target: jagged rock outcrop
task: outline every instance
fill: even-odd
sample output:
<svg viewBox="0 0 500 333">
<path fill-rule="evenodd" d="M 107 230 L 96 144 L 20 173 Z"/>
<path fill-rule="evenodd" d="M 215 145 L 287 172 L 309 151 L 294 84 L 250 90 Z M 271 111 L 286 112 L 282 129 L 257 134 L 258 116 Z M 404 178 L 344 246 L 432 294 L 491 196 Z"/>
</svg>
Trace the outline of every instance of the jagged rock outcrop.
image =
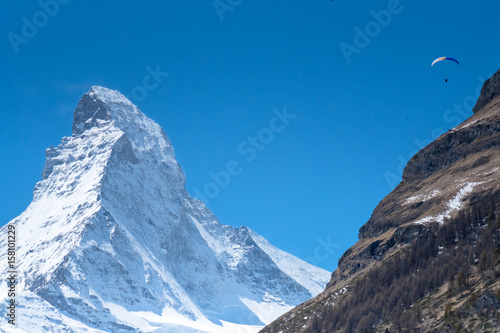
<svg viewBox="0 0 500 333">
<path fill-rule="evenodd" d="M 474 114 L 484 108 L 487 104 L 500 95 L 500 69 L 490 78 L 485 82 L 482 88 L 480 96 L 476 104 L 473 109 Z"/>
</svg>

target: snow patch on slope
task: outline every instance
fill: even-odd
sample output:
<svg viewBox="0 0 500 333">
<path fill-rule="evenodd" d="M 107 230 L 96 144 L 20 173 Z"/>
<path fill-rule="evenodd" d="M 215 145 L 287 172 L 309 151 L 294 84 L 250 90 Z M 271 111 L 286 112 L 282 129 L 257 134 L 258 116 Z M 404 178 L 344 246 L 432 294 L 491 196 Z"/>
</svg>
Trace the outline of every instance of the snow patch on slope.
<svg viewBox="0 0 500 333">
<path fill-rule="evenodd" d="M 273 246 L 263 237 L 259 235 L 253 230 L 249 229 L 253 239 L 271 258 L 280 269 L 297 281 L 309 291 L 314 297 L 324 290 L 331 277 L 331 273 L 321 268 L 312 265 L 295 257 L 292 255 Z"/>
<path fill-rule="evenodd" d="M 450 218 L 452 213 L 459 211 L 464 205 L 464 200 L 473 190 L 475 186 L 485 183 L 486 182 L 469 182 L 464 185 L 461 188 L 452 199 L 449 200 L 446 204 L 446 210 L 438 215 L 425 217 L 418 220 L 413 223 L 419 224 L 423 224 L 431 222 L 438 222 L 439 224 L 443 224 L 445 218 Z"/>
<path fill-rule="evenodd" d="M 142 332 L 170 332 L 175 333 L 179 332 L 192 333 L 237 333 L 241 332 L 256 333 L 264 326 L 244 325 L 236 325 L 232 323 L 222 321 L 220 326 L 215 324 L 204 317 L 199 318 L 196 320 L 192 320 L 181 315 L 167 306 L 160 316 L 150 311 L 130 311 L 119 305 L 112 303 L 105 303 L 105 307 L 109 309 L 115 317 L 123 323 L 130 326 L 138 328 Z"/>
<path fill-rule="evenodd" d="M 260 320 L 265 323 L 270 323 L 277 318 L 287 312 L 294 308 L 292 306 L 288 305 L 279 299 L 276 299 L 269 295 L 267 295 L 268 297 L 265 302 L 258 302 L 254 300 L 243 298 L 241 298 L 242 302 L 256 315 L 257 315 Z"/>
<path fill-rule="evenodd" d="M 433 191 L 427 194 L 421 194 L 414 196 L 411 197 L 407 199 L 406 200 L 403 204 L 403 205 L 407 205 L 412 204 L 419 202 L 424 202 L 429 200 L 435 197 L 441 193 L 439 190 L 433 190 Z"/>
</svg>

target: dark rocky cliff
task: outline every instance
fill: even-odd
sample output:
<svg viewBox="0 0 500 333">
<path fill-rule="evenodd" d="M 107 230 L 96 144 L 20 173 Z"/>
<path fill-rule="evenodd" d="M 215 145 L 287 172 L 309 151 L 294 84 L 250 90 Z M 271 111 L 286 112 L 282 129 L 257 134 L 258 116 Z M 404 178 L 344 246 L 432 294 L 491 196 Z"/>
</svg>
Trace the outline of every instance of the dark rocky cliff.
<svg viewBox="0 0 500 333">
<path fill-rule="evenodd" d="M 487 104 L 500 95 L 500 69 L 489 79 L 485 83 L 482 88 L 480 96 L 474 108 L 473 109 L 474 114 L 484 108 Z"/>
<path fill-rule="evenodd" d="M 496 262 L 489 269 L 495 273 L 500 251 L 495 242 L 494 236 L 497 229 L 484 233 L 488 223 L 490 227 L 500 212 L 500 70 L 484 83 L 472 117 L 444 134 L 412 157 L 404 170 L 402 182 L 378 204 L 367 223 L 360 228 L 359 241 L 343 254 L 326 289 L 322 294 L 292 310 L 264 328 L 261 332 L 364 332 L 381 331 L 435 332 L 446 331 L 444 315 L 440 317 L 436 314 L 447 311 L 430 311 L 428 307 L 418 313 L 426 323 L 425 327 L 417 320 L 412 328 L 410 324 L 404 330 L 401 322 L 396 325 L 395 313 L 413 313 L 409 307 L 422 302 L 424 296 L 429 297 L 448 284 L 453 291 L 456 276 L 462 268 L 447 265 L 446 257 L 471 269 L 464 273 L 468 287 L 475 276 L 486 276 L 484 271 L 479 275 L 477 265 L 484 253 L 476 254 L 478 242 L 483 239 L 485 253 L 497 253 Z M 500 303 L 491 289 L 498 282 L 494 278 L 486 289 L 474 289 L 475 297 L 484 292 L 484 300 L 494 312 L 489 316 L 499 322 L 498 309 Z M 400 297 L 411 304 L 398 304 L 398 296 L 393 294 L 395 305 L 390 299 L 391 292 L 411 280 L 419 286 L 407 285 L 411 289 L 421 290 L 421 294 Z M 470 321 L 478 316 L 478 312 L 458 307 L 459 301 L 454 313 L 470 314 Z M 392 314 L 374 306 L 368 310 L 368 303 L 393 308 Z M 435 279 L 417 278 L 427 270 L 428 275 L 436 274 Z M 367 314 L 355 316 L 345 312 L 347 308 Z M 386 281 L 393 281 L 382 287 L 378 283 L 382 275 Z M 409 273 L 405 280 L 398 280 L 403 271 Z M 378 292 L 363 289 L 367 284 Z M 392 273 L 386 270 L 390 267 L 397 271 Z M 464 290 L 460 289 L 460 295 L 464 296 Z M 429 310 L 428 316 L 422 314 Z M 500 265 L 497 272 L 500 277 Z M 451 297 L 456 294 L 445 294 Z M 378 297 L 377 301 L 370 299 Z"/>
</svg>

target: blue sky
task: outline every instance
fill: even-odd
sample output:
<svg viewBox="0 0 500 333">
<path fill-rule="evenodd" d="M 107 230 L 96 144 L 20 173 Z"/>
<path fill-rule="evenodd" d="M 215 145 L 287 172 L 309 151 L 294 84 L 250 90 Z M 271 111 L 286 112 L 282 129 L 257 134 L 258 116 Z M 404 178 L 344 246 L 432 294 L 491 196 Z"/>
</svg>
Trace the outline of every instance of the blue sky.
<svg viewBox="0 0 500 333">
<path fill-rule="evenodd" d="M 21 213 L 31 201 L 33 187 L 41 178 L 46 148 L 59 145 L 61 137 L 71 135 L 72 113 L 82 95 L 94 84 L 121 91 L 164 128 L 175 148 L 177 157 L 187 177 L 187 191 L 209 194 L 209 206 L 224 224 L 245 225 L 257 231 L 278 247 L 329 270 L 334 270 L 341 254 L 356 242 L 359 228 L 367 221 L 376 205 L 399 182 L 402 168 L 411 155 L 441 133 L 453 127 L 469 116 L 482 81 L 499 68 L 497 34 L 500 29 L 500 2 L 492 1 L 357 0 L 273 1 L 221 0 L 215 3 L 211 0 L 125 1 L 26 0 L 4 4 L 0 36 L 2 109 L 0 115 L 2 149 L 0 171 L 0 224 L 4 224 Z M 231 160 L 238 164 L 238 171 L 217 185 L 211 176 L 225 170 Z M 430 68 L 431 61 L 440 56 L 457 57 L 461 66 L 446 61 Z M 290 115 L 286 125 L 272 119 L 285 111 Z M 144 78 L 156 71 L 158 83 Z"/>
</svg>

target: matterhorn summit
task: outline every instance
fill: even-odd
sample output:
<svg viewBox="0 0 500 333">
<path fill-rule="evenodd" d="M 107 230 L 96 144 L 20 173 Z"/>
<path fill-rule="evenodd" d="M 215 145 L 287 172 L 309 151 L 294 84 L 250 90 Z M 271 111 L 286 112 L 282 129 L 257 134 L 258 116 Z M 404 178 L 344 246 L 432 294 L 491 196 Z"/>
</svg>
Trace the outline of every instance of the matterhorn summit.
<svg viewBox="0 0 500 333">
<path fill-rule="evenodd" d="M 173 147 L 163 130 L 120 93 L 95 85 L 83 96 L 74 112 L 73 132 L 71 137 L 64 137 L 60 145 L 46 150 L 47 158 L 41 181 L 36 184 L 31 204 L 22 214 L 10 222 L 16 229 L 16 320 L 14 326 L 2 319 L 0 332 L 254 332 L 287 311 L 322 292 L 331 274 L 274 247 L 254 231 L 244 226 L 237 228 L 221 224 L 213 213 L 200 201 L 191 198 L 185 188 L 185 176 L 176 160 Z M 7 264 L 7 225 L 0 230 L 0 263 Z M 3 277 L 0 292 L 3 305 L 7 304 L 7 285 Z M 6 306 L 1 306 L 0 311 L 2 318 L 7 318 Z"/>
</svg>

